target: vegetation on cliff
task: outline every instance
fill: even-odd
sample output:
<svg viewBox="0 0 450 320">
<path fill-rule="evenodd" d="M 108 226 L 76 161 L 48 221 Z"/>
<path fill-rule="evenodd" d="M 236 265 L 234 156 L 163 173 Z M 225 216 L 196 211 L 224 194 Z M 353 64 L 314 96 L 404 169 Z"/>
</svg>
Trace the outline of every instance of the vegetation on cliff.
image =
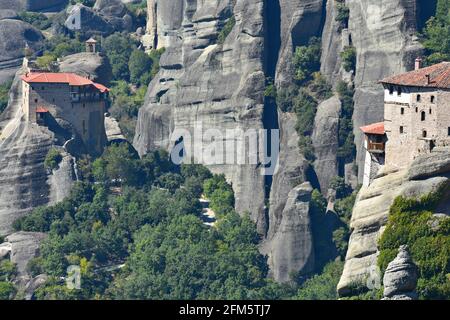
<svg viewBox="0 0 450 320">
<path fill-rule="evenodd" d="M 396 198 L 390 210 L 389 221 L 379 243 L 380 254 L 378 260 L 378 264 L 384 274 L 387 265 L 396 257 L 398 248 L 402 245 L 408 244 L 412 258 L 419 269 L 418 294 L 421 299 L 448 299 L 450 295 L 450 218 L 446 216 L 434 217 L 433 212 L 437 203 L 443 199 L 443 195 L 448 191 L 448 185 L 438 192 L 427 195 L 418 200 L 400 197 Z"/>
</svg>

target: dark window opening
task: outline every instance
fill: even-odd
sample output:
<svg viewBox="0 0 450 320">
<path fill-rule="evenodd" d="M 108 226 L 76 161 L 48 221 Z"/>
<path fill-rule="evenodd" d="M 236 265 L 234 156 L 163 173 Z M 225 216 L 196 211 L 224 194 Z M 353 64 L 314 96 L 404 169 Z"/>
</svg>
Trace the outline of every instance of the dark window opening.
<svg viewBox="0 0 450 320">
<path fill-rule="evenodd" d="M 405 109 L 403 108 L 401 108 L 401 114 L 404 115 Z"/>
<path fill-rule="evenodd" d="M 404 132 L 404 127 L 402 126 L 400 126 L 399 130 L 400 134 L 403 134 Z"/>
<path fill-rule="evenodd" d="M 389 88 L 389 94 L 392 95 L 393 95 L 394 89 L 391 85 Z"/>
<path fill-rule="evenodd" d="M 417 114 L 418 111 L 418 107 L 417 106 L 415 110 Z"/>
<path fill-rule="evenodd" d="M 397 91 L 397 95 L 400 96 L 401 96 L 402 92 L 402 88 L 400 87 L 398 87 Z"/>
<path fill-rule="evenodd" d="M 432 114 L 432 109 L 430 108 L 429 110 L 429 114 Z"/>
<path fill-rule="evenodd" d="M 432 104 L 433 103 L 435 102 L 435 96 L 431 96 L 431 100 L 430 98 Z"/>
<path fill-rule="evenodd" d="M 450 136 L 450 127 L 448 127 L 448 136 Z"/>
<path fill-rule="evenodd" d="M 420 102 L 421 100 L 421 95 L 419 95 L 421 94 L 417 95 L 417 102 Z"/>
<path fill-rule="evenodd" d="M 425 138 L 427 137 L 427 131 L 424 130 L 422 133 L 422 137 Z"/>
<path fill-rule="evenodd" d="M 425 111 L 422 111 L 421 114 L 421 121 L 425 121 L 426 119 L 426 115 Z"/>
<path fill-rule="evenodd" d="M 38 99 L 33 100 L 36 102 L 34 103 L 38 103 Z"/>
</svg>

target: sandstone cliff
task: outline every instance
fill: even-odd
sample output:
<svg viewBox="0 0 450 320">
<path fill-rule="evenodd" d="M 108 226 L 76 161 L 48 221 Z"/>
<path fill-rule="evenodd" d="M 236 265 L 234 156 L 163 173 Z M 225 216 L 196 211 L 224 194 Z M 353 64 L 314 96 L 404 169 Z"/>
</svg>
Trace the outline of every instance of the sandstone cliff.
<svg viewBox="0 0 450 320">
<path fill-rule="evenodd" d="M 431 192 L 437 191 L 442 184 L 448 182 L 450 150 L 446 149 L 441 149 L 423 157 L 419 157 L 407 168 L 401 170 L 382 167 L 376 178 L 369 187 L 363 187 L 359 193 L 353 211 L 350 226 L 352 230 L 343 273 L 338 286 L 338 291 L 341 296 L 348 296 L 354 294 L 355 285 L 366 286 L 367 278 L 380 275 L 374 275 L 378 253 L 377 242 L 382 233 L 387 222 L 390 207 L 397 196 L 412 197 L 418 198 Z M 419 174 L 425 170 L 427 174 Z"/>
<path fill-rule="evenodd" d="M 209 129 L 219 129 L 224 135 L 226 129 L 263 129 L 262 117 L 264 105 L 263 93 L 265 81 L 263 58 L 264 40 L 263 1 L 255 0 L 221 1 L 215 0 L 202 2 L 177 0 L 158 2 L 158 37 L 158 43 L 167 49 L 160 62 L 161 70 L 150 85 L 144 106 L 140 109 L 135 138 L 134 145 L 141 155 L 155 148 L 172 149 L 175 141 L 170 141 L 170 134 L 179 129 L 184 129 L 194 133 L 194 128 L 202 126 L 202 133 Z M 267 224 L 264 208 L 264 177 L 260 174 L 261 168 L 256 164 L 237 165 L 231 164 L 216 164 L 208 166 L 214 173 L 225 173 L 236 194 L 236 207 L 239 212 L 250 212 L 253 220 L 257 222 L 259 232 L 265 233 Z M 218 34 L 230 17 L 235 18 L 235 25 L 222 44 L 218 42 Z M 199 156 L 187 148 L 186 153 L 187 158 Z M 197 137 L 204 142 L 205 148 L 208 143 L 207 137 Z M 230 139 L 238 143 L 239 136 Z M 224 151 L 232 155 L 233 150 Z M 263 152 L 258 145 L 258 153 Z"/>
<path fill-rule="evenodd" d="M 20 70 L 16 76 L 10 94 L 10 98 L 8 106 L 4 113 L 0 115 L 0 235 L 4 236 L 11 233 L 14 220 L 28 213 L 36 207 L 59 201 L 69 192 L 73 181 L 73 173 L 70 156 L 66 156 L 59 169 L 55 171 L 49 176 L 44 166 L 44 160 L 50 148 L 56 144 L 55 134 L 47 128 L 24 121 L 23 113 L 21 108 L 22 92 L 22 86 L 20 77 L 24 72 Z"/>
</svg>

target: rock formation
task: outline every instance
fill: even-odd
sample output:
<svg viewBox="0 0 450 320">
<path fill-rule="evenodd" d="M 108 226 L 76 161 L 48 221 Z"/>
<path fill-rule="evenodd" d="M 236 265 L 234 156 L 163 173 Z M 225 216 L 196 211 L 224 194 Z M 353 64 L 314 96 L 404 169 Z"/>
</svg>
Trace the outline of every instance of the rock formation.
<svg viewBox="0 0 450 320">
<path fill-rule="evenodd" d="M 0 83 L 13 79 L 16 72 L 20 67 L 25 53 L 24 49 L 26 46 L 35 51 L 39 49 L 42 44 L 43 38 L 42 33 L 27 23 L 18 20 L 10 19 L 0 19 Z"/>
<path fill-rule="evenodd" d="M 144 106 L 140 109 L 135 138 L 134 145 L 141 155 L 157 148 L 172 149 L 176 139 L 170 139 L 172 133 L 183 128 L 193 134 L 194 128 L 202 126 L 202 133 L 209 129 L 219 129 L 224 135 L 226 129 L 263 129 L 262 113 L 263 114 L 265 76 L 263 68 L 264 46 L 263 2 L 259 0 L 246 0 L 232 1 L 213 1 L 199 2 L 178 0 L 158 2 L 158 43 L 163 43 L 167 50 L 160 60 L 161 70 L 150 85 Z M 224 173 L 232 185 L 236 195 L 236 207 L 239 212 L 250 212 L 253 220 L 257 222 L 259 232 L 265 233 L 267 228 L 266 216 L 264 210 L 264 177 L 258 164 L 237 165 L 233 164 L 216 164 L 208 166 L 214 173 Z M 217 43 L 218 34 L 228 18 L 234 16 L 236 21 L 234 28 L 222 44 Z M 186 153 L 187 158 L 199 156 L 187 148 Z M 205 147 L 209 144 L 207 137 L 196 137 L 202 139 Z M 239 137 L 232 137 L 230 141 L 238 142 Z M 264 150 L 258 145 L 258 155 Z M 233 150 L 227 150 L 226 153 L 233 155 Z"/>
<path fill-rule="evenodd" d="M 390 207 L 397 196 L 411 197 L 418 198 L 428 193 L 437 191 L 443 184 L 448 182 L 448 171 L 437 170 L 433 173 L 429 172 L 425 178 L 413 179 L 410 172 L 416 172 L 416 168 L 425 163 L 434 163 L 436 168 L 442 168 L 449 157 L 450 149 L 445 152 L 441 150 L 416 159 L 410 167 L 401 170 L 382 167 L 379 173 L 370 186 L 362 188 L 357 197 L 350 224 L 352 230 L 343 273 L 338 286 L 338 293 L 342 296 L 349 296 L 356 293 L 352 291 L 356 284 L 365 285 L 365 279 L 370 275 L 370 271 L 376 266 L 378 251 L 377 242 L 382 233 L 387 222 Z"/>
<path fill-rule="evenodd" d="M 0 236 L 11 234 L 13 221 L 29 213 L 36 207 L 60 201 L 70 190 L 74 180 L 73 160 L 69 155 L 65 155 L 60 167 L 49 175 L 44 165 L 44 160 L 51 147 L 64 142 L 46 127 L 24 121 L 21 105 L 22 97 L 22 82 L 20 77 L 26 71 L 22 68 L 16 75 L 10 94 L 10 100 L 7 108 L 0 116 Z"/>
<path fill-rule="evenodd" d="M 46 234 L 42 233 L 30 232 L 18 232 L 10 235 L 5 238 L 6 243 L 9 243 L 11 246 L 10 258 L 11 262 L 15 264 L 17 269 L 18 277 L 28 277 L 27 265 L 30 260 L 38 255 L 41 241 L 46 238 Z"/>
<path fill-rule="evenodd" d="M 404 245 L 401 245 L 397 257 L 388 265 L 383 278 L 384 292 L 384 300 L 412 300 L 418 298 L 417 293 L 415 291 L 417 285 L 418 275 L 417 267 L 414 263 L 408 251 L 408 247 Z"/>
<path fill-rule="evenodd" d="M 75 73 L 81 76 L 89 78 L 94 81 L 106 85 L 110 83 L 112 77 L 111 66 L 106 56 L 94 53 L 83 52 L 67 56 L 61 59 L 59 64 L 59 68 L 60 72 L 66 72 Z"/>
<path fill-rule="evenodd" d="M 333 96 L 333 97 L 319 104 L 316 114 L 312 139 L 315 154 L 314 169 L 317 175 L 322 192 L 327 193 L 330 182 L 333 178 L 338 175 L 338 169 L 337 152 L 339 144 L 338 138 L 339 128 L 339 119 L 341 111 L 341 102 L 337 96 Z"/>
<path fill-rule="evenodd" d="M 46 1 L 40 0 L 0 0 L 0 9 L 11 9 L 16 11 L 20 11 L 24 10 L 29 11 L 58 11 L 62 9 L 62 8 L 68 4 L 68 0 L 44 0 Z"/>
<path fill-rule="evenodd" d="M 279 282 L 287 282 L 293 280 L 291 277 L 300 270 L 302 274 L 306 274 L 314 270 L 314 254 L 309 206 L 311 198 L 312 186 L 307 182 L 296 187 L 290 191 L 287 197 L 286 203 L 281 215 L 279 223 L 270 241 L 269 256 L 269 264 L 271 268 L 271 273 L 274 279 Z"/>
<path fill-rule="evenodd" d="M 394 0 L 379 2 L 368 0 L 349 0 L 345 2 L 350 10 L 349 28 L 352 44 L 357 50 L 357 61 L 355 79 L 355 101 L 353 121 L 356 145 L 358 149 L 357 160 L 359 168 L 359 178 L 362 182 L 364 154 L 362 150 L 363 144 L 363 136 L 358 127 L 383 120 L 383 90 L 378 81 L 389 75 L 406 71 L 412 70 L 415 58 L 423 52 L 416 36 L 417 27 L 417 0 Z"/>
</svg>

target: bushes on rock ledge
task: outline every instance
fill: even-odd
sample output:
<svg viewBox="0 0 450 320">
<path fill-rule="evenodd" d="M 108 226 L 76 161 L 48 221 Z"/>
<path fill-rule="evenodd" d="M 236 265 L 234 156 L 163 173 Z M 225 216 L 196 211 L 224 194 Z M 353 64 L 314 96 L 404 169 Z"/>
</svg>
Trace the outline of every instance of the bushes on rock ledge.
<svg viewBox="0 0 450 320">
<path fill-rule="evenodd" d="M 418 200 L 400 197 L 396 198 L 390 210 L 389 221 L 379 243 L 380 254 L 378 260 L 378 264 L 383 271 L 394 258 L 400 245 L 406 244 L 409 246 L 412 258 L 419 269 L 418 294 L 421 299 L 448 299 L 450 295 L 450 217 L 444 217 L 438 218 L 434 216 L 432 210 L 442 197 L 444 191 L 448 191 L 448 185 L 440 191 L 426 196 Z"/>
<path fill-rule="evenodd" d="M 50 149 L 44 161 L 44 165 L 46 169 L 51 170 L 58 168 L 59 163 L 61 162 L 63 158 L 59 151 L 57 149 L 53 148 L 51 149 Z"/>
</svg>

